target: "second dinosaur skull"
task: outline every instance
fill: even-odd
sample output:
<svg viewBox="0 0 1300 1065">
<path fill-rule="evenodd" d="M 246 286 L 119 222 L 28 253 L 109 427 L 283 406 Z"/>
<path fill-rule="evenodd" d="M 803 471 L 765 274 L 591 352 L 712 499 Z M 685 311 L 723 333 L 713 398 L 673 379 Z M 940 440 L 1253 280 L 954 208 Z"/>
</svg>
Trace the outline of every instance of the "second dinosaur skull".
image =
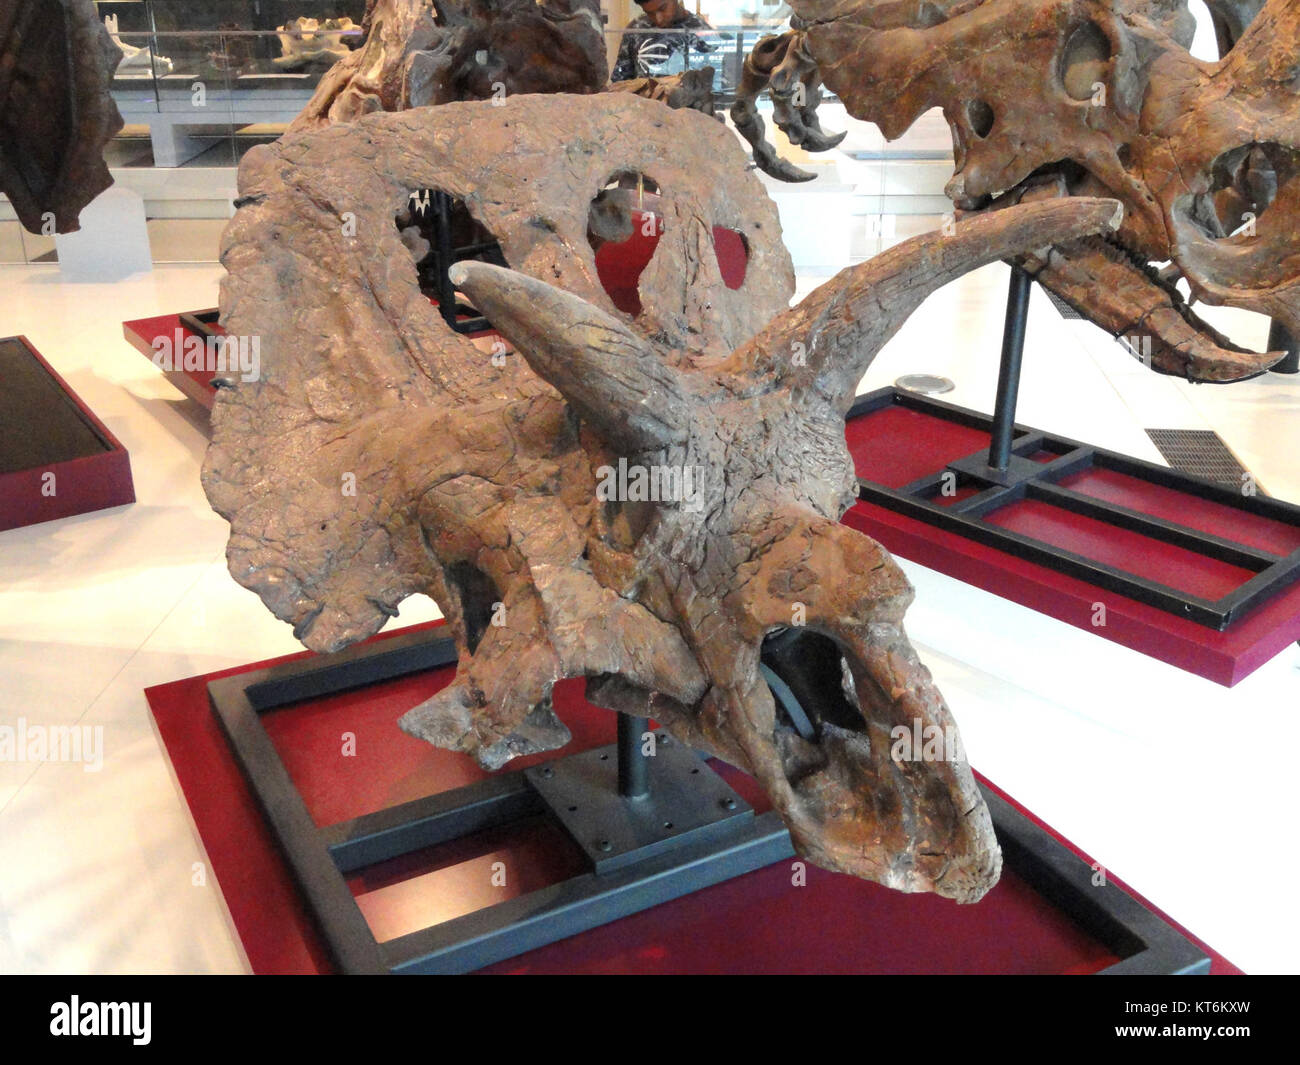
<svg viewBox="0 0 1300 1065">
<path fill-rule="evenodd" d="M 982 211 L 1036 199 L 1069 196 L 1111 196 L 1126 205 L 1123 227 L 1113 238 L 1092 237 L 1024 257 L 1040 281 L 1096 323 L 1147 348 L 1153 368 L 1199 380 L 1226 381 L 1258 374 L 1286 353 L 1253 353 L 1234 344 L 1198 316 L 1173 283 L 1184 277 L 1196 300 L 1257 311 L 1300 333 L 1300 15 L 1294 0 L 1209 0 L 1227 53 L 1215 63 L 1192 57 L 1195 21 L 1182 0 L 793 0 L 821 76 L 854 116 L 876 122 L 888 138 L 899 137 L 924 111 L 940 106 L 952 128 L 957 168 L 948 191 L 960 211 Z"/>
</svg>

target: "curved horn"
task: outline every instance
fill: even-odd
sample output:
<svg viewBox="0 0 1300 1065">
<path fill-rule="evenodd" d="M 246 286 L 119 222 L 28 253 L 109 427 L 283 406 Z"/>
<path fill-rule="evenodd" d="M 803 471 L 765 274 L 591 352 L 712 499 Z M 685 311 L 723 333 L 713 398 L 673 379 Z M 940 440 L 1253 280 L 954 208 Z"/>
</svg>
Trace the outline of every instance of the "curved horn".
<svg viewBox="0 0 1300 1065">
<path fill-rule="evenodd" d="M 516 348 L 538 375 L 555 387 L 609 444 L 627 455 L 660 449 L 686 440 L 692 401 L 675 372 L 645 340 L 615 318 L 582 299 L 520 272 L 476 262 L 455 263 L 449 274 L 454 285 L 465 292 L 499 332 Z"/>
<path fill-rule="evenodd" d="M 779 373 L 786 386 L 814 388 L 845 412 L 851 404 L 862 376 L 877 353 L 930 293 L 968 272 L 985 264 L 1095 233 L 1116 231 L 1124 215 L 1121 203 L 1110 199 L 1071 198 L 1012 207 L 963 219 L 951 230 L 939 230 L 916 237 L 836 276 L 782 315 L 728 360 L 726 368 L 740 374 Z"/>
</svg>

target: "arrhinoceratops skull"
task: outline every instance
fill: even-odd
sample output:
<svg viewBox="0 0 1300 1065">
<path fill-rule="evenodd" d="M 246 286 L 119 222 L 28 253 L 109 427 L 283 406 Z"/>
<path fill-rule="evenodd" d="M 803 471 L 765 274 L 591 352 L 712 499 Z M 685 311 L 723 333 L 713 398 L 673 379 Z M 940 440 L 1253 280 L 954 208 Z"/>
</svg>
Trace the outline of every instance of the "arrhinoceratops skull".
<svg viewBox="0 0 1300 1065">
<path fill-rule="evenodd" d="M 1260 312 L 1300 336 L 1300 5 L 1293 0 L 1208 0 L 1225 54 L 1219 61 L 1201 61 L 1190 54 L 1196 23 L 1183 0 L 791 0 L 806 24 L 807 48 L 822 78 L 854 116 L 877 123 L 888 138 L 900 137 L 925 110 L 940 106 L 953 130 L 957 169 L 948 191 L 958 209 L 978 211 L 1045 197 L 1110 196 L 1125 204 L 1125 220 L 1118 235 L 1063 243 L 1023 261 L 1042 283 L 1103 328 L 1135 341 L 1157 370 L 1200 380 L 1229 381 L 1259 373 L 1286 353 L 1257 354 L 1238 347 L 1200 319 L 1174 285 L 1181 275 L 1197 300 Z"/>
<path fill-rule="evenodd" d="M 231 521 L 230 570 L 312 649 L 329 652 L 377 632 L 409 594 L 430 594 L 442 608 L 461 653 L 455 683 L 403 717 L 406 731 L 496 768 L 515 756 L 562 747 L 570 734 L 551 709 L 551 687 L 564 677 L 589 677 L 588 697 L 603 706 L 657 719 L 681 740 L 716 753 L 756 776 L 811 861 L 898 888 L 975 901 L 997 881 L 1001 860 L 986 808 L 965 760 L 894 760 L 891 729 L 953 730 L 952 716 L 902 630 L 912 588 L 882 547 L 838 522 L 855 495 L 843 420 L 868 361 L 930 291 L 979 264 L 1115 227 L 1121 209 L 1114 201 L 1076 199 L 1011 208 L 911 242 L 847 272 L 788 310 L 794 278 L 775 212 L 732 136 L 714 120 L 620 93 L 585 97 L 527 96 L 370 116 L 254 149 L 240 165 L 240 207 L 224 238 L 223 320 L 232 333 L 260 337 L 262 377 L 253 384 L 232 379 L 218 395 L 203 482 L 214 507 Z M 511 344 L 510 356 L 452 332 L 418 287 L 415 264 L 394 223 L 415 190 L 455 195 L 498 239 L 512 269 L 459 263 L 453 279 Z M 661 238 L 640 282 L 641 314 L 621 314 L 601 287 L 588 234 L 589 206 L 603 189 L 632 173 L 659 190 Z M 800 626 L 811 653 L 832 652 L 829 691 L 806 738 L 779 712 L 759 667 L 765 636 Z M 612 469 L 655 471 L 678 488 L 647 498 L 599 490 Z M 724 280 L 713 242 L 723 228 L 740 235 L 749 255 L 743 281 Z"/>
</svg>

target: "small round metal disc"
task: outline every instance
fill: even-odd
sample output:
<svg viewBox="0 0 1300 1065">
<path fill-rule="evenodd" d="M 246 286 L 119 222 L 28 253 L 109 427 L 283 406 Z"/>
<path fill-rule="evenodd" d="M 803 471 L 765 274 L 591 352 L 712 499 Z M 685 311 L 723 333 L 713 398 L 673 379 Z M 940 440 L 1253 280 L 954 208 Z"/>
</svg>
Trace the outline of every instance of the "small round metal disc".
<svg viewBox="0 0 1300 1065">
<path fill-rule="evenodd" d="M 955 386 L 954 382 L 947 378 L 935 375 L 925 374 L 909 374 L 898 378 L 895 382 L 896 387 L 903 390 L 929 395 L 946 393 L 954 390 Z"/>
</svg>

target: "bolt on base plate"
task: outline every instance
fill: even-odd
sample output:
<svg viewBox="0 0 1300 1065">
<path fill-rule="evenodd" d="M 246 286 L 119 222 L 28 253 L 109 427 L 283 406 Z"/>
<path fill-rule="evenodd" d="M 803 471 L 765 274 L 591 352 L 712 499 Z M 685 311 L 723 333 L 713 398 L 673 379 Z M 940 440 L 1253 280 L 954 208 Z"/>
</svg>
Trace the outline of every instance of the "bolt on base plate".
<svg viewBox="0 0 1300 1065">
<path fill-rule="evenodd" d="M 621 868 L 686 844 L 722 837 L 754 818 L 754 811 L 706 762 L 685 746 L 662 732 L 655 732 L 655 754 L 648 757 L 649 795 L 637 799 L 619 795 L 617 745 L 593 749 L 525 770 L 524 775 L 599 874 Z"/>
</svg>

